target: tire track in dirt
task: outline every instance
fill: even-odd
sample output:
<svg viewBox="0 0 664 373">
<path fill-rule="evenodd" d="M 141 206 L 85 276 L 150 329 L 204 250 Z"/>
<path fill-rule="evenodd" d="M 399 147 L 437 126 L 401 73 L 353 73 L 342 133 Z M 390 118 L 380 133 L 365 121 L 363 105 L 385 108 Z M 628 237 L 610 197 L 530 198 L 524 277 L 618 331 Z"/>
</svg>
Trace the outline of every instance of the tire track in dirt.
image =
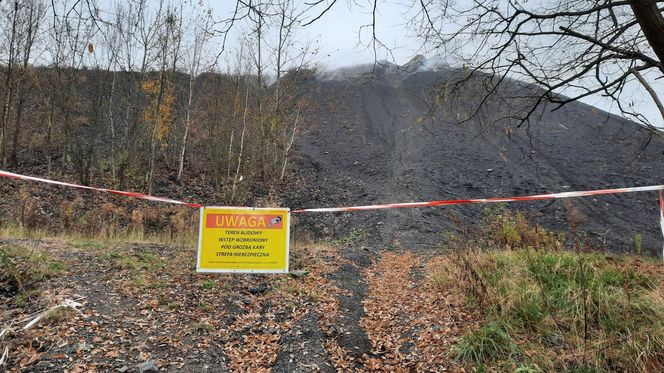
<svg viewBox="0 0 664 373">
<path fill-rule="evenodd" d="M 361 328 L 360 323 L 365 314 L 362 305 L 368 290 L 367 285 L 362 275 L 362 268 L 370 264 L 369 252 L 363 249 L 351 248 L 345 248 L 342 253 L 343 257 L 349 261 L 341 265 L 339 269 L 331 276 L 337 287 L 342 290 L 337 298 L 339 303 L 339 313 L 331 332 L 331 336 L 336 344 L 342 349 L 343 359 L 348 359 L 350 364 L 356 368 L 361 364 L 365 356 L 371 349 L 371 343 L 365 331 Z"/>
</svg>

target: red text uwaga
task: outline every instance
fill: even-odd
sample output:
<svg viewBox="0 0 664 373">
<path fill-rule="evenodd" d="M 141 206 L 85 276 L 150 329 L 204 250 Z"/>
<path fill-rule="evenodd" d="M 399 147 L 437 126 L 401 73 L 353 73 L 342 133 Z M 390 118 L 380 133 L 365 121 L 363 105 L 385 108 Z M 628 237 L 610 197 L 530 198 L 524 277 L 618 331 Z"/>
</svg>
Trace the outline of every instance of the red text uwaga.
<svg viewBox="0 0 664 373">
<path fill-rule="evenodd" d="M 207 214 L 206 219 L 206 228 L 223 228 L 246 229 L 283 229 L 283 215 L 233 214 Z"/>
</svg>

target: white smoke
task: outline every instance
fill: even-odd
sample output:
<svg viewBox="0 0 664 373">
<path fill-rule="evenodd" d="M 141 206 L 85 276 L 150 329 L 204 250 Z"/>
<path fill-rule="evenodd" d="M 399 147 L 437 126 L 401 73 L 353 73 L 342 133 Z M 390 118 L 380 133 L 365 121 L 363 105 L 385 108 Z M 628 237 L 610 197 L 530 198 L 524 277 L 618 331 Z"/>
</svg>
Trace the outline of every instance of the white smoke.
<svg viewBox="0 0 664 373">
<path fill-rule="evenodd" d="M 346 81 L 369 76 L 377 71 L 399 78 L 404 78 L 414 73 L 428 71 L 436 71 L 442 68 L 448 68 L 449 65 L 443 56 L 425 57 L 421 55 L 417 55 L 403 65 L 397 65 L 385 60 L 378 61 L 375 63 L 367 63 L 341 67 L 334 69 L 330 69 L 320 65 L 317 72 L 317 78 L 322 81 L 329 81 L 333 80 L 340 81 Z"/>
<path fill-rule="evenodd" d="M 419 71 L 436 71 L 442 68 L 449 68 L 450 66 L 447 60 L 444 56 L 438 55 L 439 56 L 428 57 L 424 57 L 418 70 Z"/>
</svg>

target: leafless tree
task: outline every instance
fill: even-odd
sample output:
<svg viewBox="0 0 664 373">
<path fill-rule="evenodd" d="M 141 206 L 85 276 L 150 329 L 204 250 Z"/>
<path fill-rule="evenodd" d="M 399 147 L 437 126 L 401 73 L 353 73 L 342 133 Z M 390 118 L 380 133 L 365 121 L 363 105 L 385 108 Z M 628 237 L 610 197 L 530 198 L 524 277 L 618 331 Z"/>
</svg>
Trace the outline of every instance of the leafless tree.
<svg viewBox="0 0 664 373">
<path fill-rule="evenodd" d="M 627 103 L 625 90 L 639 84 L 650 94 L 655 102 L 660 102 L 649 83 L 664 76 L 664 16 L 664 0 L 609 0 L 601 1 L 559 0 L 548 2 L 527 2 L 511 0 L 475 0 L 462 2 L 422 0 L 412 2 L 417 11 L 409 24 L 422 39 L 429 50 L 456 54 L 468 72 L 453 88 L 478 78 L 486 81 L 488 92 L 478 104 L 483 105 L 500 92 L 503 85 L 512 79 L 535 84 L 542 89 L 528 92 L 534 95 L 532 102 L 515 116 L 519 126 L 528 122 L 545 102 L 553 103 L 552 110 L 556 110 L 568 103 L 593 95 L 602 95 L 613 100 L 623 115 L 639 121 L 655 133 L 659 133 L 643 114 Z M 480 106 L 472 115 L 480 113 Z"/>
<path fill-rule="evenodd" d="M 189 53 L 189 57 L 186 58 L 188 67 L 187 70 L 189 77 L 186 108 L 185 111 L 185 121 L 181 147 L 179 154 L 178 170 L 177 179 L 180 180 L 183 174 L 184 168 L 186 150 L 189 133 L 192 123 L 192 115 L 195 93 L 195 83 L 201 71 L 201 66 L 204 50 L 210 39 L 211 34 L 210 30 L 211 26 L 211 19 L 209 11 L 205 11 L 197 21 L 198 24 L 194 25 L 194 37 L 193 44 Z M 231 147 L 233 136 L 231 132 Z"/>
<path fill-rule="evenodd" d="M 303 105 L 296 78 L 317 51 L 307 40 L 300 42 L 299 33 L 305 16 L 297 1 L 244 2 L 237 7 L 243 23 L 236 48 L 221 48 L 221 55 L 211 52 L 225 36 L 213 14 L 199 4 L 170 6 L 164 1 L 131 0 L 114 3 L 106 8 L 93 1 L 54 0 L 37 7 L 44 0 L 19 0 L 2 4 L 0 64 L 4 86 L 0 87 L 1 103 L 0 160 L 10 168 L 36 154 L 44 154 L 48 170 L 77 177 L 84 184 L 94 183 L 94 177 L 115 183 L 114 188 L 141 187 L 150 192 L 157 177 L 172 169 L 180 180 L 188 171 L 189 164 L 199 172 L 197 160 L 212 161 L 210 175 L 223 199 L 238 201 L 249 195 L 252 181 L 273 181 L 285 174 L 290 150 L 298 133 L 306 124 L 308 105 Z M 219 72 L 219 55 L 229 63 L 227 75 Z M 32 18 L 30 8 L 46 10 Z"/>
<path fill-rule="evenodd" d="M 0 160 L 2 160 L 2 166 L 6 167 L 7 132 L 9 116 L 9 112 L 14 95 L 14 73 L 16 62 L 16 56 L 17 52 L 16 39 L 18 38 L 17 31 L 19 16 L 19 2 L 17 1 L 11 5 L 11 8 L 5 10 L 10 16 L 11 21 L 9 22 L 10 26 L 8 32 L 3 32 L 3 34 L 8 35 L 8 40 L 4 42 L 8 47 L 8 55 L 6 59 L 6 69 L 4 83 L 4 99 L 0 121 Z"/>
<path fill-rule="evenodd" d="M 39 31 L 39 27 L 45 15 L 45 4 L 40 1 L 32 0 L 19 5 L 18 11 L 22 11 L 22 17 L 21 24 L 18 30 L 19 34 L 17 46 L 20 46 L 20 65 L 17 74 L 15 88 L 17 99 L 14 118 L 14 130 L 12 138 L 12 147 L 10 157 L 10 161 L 14 166 L 18 163 L 17 156 L 18 147 L 22 126 L 22 119 L 26 101 L 29 94 L 24 87 L 27 83 L 27 75 L 29 72 L 29 65 L 32 61 L 31 56 L 36 39 Z M 7 153 L 5 148 L 4 151 L 3 165 L 6 166 L 7 162 Z"/>
<path fill-rule="evenodd" d="M 172 110 L 168 101 L 169 97 L 173 95 L 172 91 L 170 87 L 173 83 L 168 80 L 169 70 L 169 66 L 176 66 L 179 53 L 179 43 L 181 24 L 181 18 L 170 7 L 164 14 L 162 19 L 156 21 L 160 26 L 161 31 L 158 35 L 158 54 L 160 62 L 158 83 L 152 93 L 157 95 L 147 109 L 151 111 L 151 120 L 148 121 L 151 129 L 150 140 L 150 150 L 148 170 L 146 176 L 146 181 L 148 193 L 152 191 L 158 143 L 165 138 L 172 120 L 168 113 Z M 143 86 L 146 91 L 150 91 L 149 85 L 149 81 Z M 176 47 L 171 49 L 172 44 Z"/>
<path fill-rule="evenodd" d="M 455 84 L 443 86 L 436 92 L 440 97 L 445 89 L 451 95 L 469 84 L 480 84 L 487 93 L 476 102 L 478 108 L 460 120 L 469 120 L 482 114 L 483 107 L 506 93 L 503 88 L 514 80 L 537 85 L 540 89 L 526 92 L 533 98 L 526 103 L 526 97 L 516 97 L 523 104 L 507 116 L 519 125 L 526 123 L 547 103 L 554 103 L 549 108 L 554 111 L 568 103 L 594 95 L 601 95 L 613 101 L 624 116 L 639 121 L 654 133 L 660 133 L 654 124 L 629 102 L 627 91 L 640 88 L 649 95 L 664 117 L 664 105 L 652 83 L 664 77 L 664 0 L 556 0 L 543 2 L 511 0 L 411 0 L 406 3 L 395 1 L 391 4 L 405 5 L 409 29 L 421 38 L 423 50 L 436 54 L 455 55 L 457 64 L 465 68 L 465 75 Z M 390 51 L 380 40 L 376 30 L 382 4 L 375 0 L 369 0 L 349 3 L 335 0 L 318 0 L 305 3 L 297 9 L 303 26 L 322 20 L 335 6 L 346 5 L 370 9 L 371 20 L 363 28 L 371 31 L 371 41 L 365 44 L 376 52 L 380 48 Z M 226 32 L 236 23 L 245 19 L 267 2 L 237 0 L 234 13 L 222 22 L 222 32 Z"/>
</svg>

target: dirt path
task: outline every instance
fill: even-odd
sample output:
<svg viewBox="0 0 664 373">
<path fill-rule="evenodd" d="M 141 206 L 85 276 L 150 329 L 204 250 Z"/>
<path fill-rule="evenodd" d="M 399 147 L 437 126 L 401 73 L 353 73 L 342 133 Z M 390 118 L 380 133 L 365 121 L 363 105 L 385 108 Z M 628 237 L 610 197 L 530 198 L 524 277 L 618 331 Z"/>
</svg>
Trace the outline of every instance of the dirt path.
<svg viewBox="0 0 664 373">
<path fill-rule="evenodd" d="M 461 369 L 454 360 L 454 350 L 453 345 L 457 338 L 469 329 L 477 319 L 476 315 L 460 306 L 459 299 L 438 284 L 436 277 L 449 264 L 445 258 L 437 257 L 426 263 L 427 258 L 418 256 L 410 252 L 403 253 L 386 253 L 380 261 L 365 270 L 368 287 L 368 297 L 363 301 L 366 314 L 361 321 L 361 326 L 368 331 L 372 346 L 372 357 L 365 362 L 366 366 L 374 370 L 385 371 L 405 370 L 430 372 L 456 370 Z"/>
<path fill-rule="evenodd" d="M 2 315 L 15 308 L 13 319 L 26 319 L 28 314 L 68 299 L 80 299 L 82 314 L 70 313 L 41 323 L 27 331 L 18 333 L 5 344 L 10 347 L 9 371 L 44 372 L 135 371 L 138 364 L 151 360 L 162 371 L 184 372 L 263 371 L 285 372 L 401 370 L 410 367 L 421 369 L 458 369 L 450 347 L 463 329 L 472 325 L 472 318 L 462 318 L 450 295 L 433 288 L 430 276 L 409 276 L 411 271 L 422 271 L 427 260 L 411 254 L 385 254 L 382 258 L 370 250 L 348 246 L 302 245 L 293 265 L 309 271 L 305 277 L 231 275 L 199 275 L 193 272 L 194 252 L 190 248 L 148 244 L 105 244 L 91 241 L 69 242 L 54 240 L 2 240 L 0 248 L 13 245 L 45 254 L 65 267 L 66 271 L 40 284 L 30 302 L 18 304 L 16 297 L 3 300 Z M 10 318 L 3 316 L 0 329 L 9 324 Z"/>
</svg>

